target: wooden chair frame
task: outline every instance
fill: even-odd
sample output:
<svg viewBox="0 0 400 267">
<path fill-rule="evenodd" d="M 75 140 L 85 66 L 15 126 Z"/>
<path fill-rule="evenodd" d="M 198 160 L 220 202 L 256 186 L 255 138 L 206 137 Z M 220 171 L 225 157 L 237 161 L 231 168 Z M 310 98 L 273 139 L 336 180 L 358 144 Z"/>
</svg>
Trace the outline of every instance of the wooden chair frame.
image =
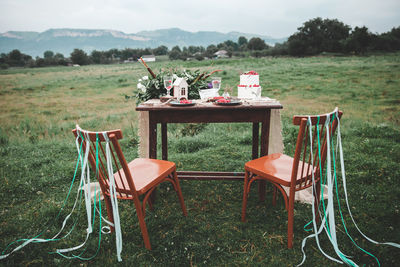
<svg viewBox="0 0 400 267">
<path fill-rule="evenodd" d="M 114 174 L 116 187 L 117 199 L 132 200 L 135 206 L 143 239 L 147 249 L 151 250 L 149 237 L 145 221 L 146 203 L 152 208 L 152 204 L 149 198 L 152 193 L 160 183 L 167 181 L 171 183 L 177 193 L 182 210 L 184 216 L 188 216 L 176 171 L 176 165 L 172 162 L 153 159 L 136 159 L 128 164 L 123 154 L 120 146 L 118 140 L 122 139 L 122 134 L 121 130 L 106 131 L 106 133 L 110 141 L 110 148 L 113 165 L 115 166 L 114 171 L 117 170 Z M 89 161 L 92 169 L 97 171 L 97 178 L 105 201 L 108 218 L 110 222 L 114 223 L 109 187 L 109 176 L 107 171 L 106 150 L 102 144 L 106 141 L 102 132 L 94 132 L 84 131 L 90 140 L 90 144 Z M 136 160 L 140 160 L 140 162 L 146 164 L 147 162 L 155 166 L 159 166 L 162 171 L 157 177 L 153 177 L 148 181 L 142 181 L 142 187 L 137 190 L 135 183 L 135 179 L 139 179 L 142 177 L 133 177 L 132 168 L 128 166 Z M 74 136 L 78 138 L 79 145 L 82 143 L 82 151 L 86 151 L 86 142 L 84 142 L 82 135 L 78 136 L 80 130 L 74 129 L 73 132 Z M 98 138 L 98 164 L 96 164 L 96 141 Z M 141 202 L 139 196 L 144 195 Z M 115 232 L 112 226 L 110 231 Z"/>
<path fill-rule="evenodd" d="M 321 182 L 320 184 L 321 176 L 324 170 L 327 153 L 327 134 L 324 126 L 327 118 L 330 118 L 329 130 L 330 138 L 334 134 L 338 124 L 338 121 L 344 113 L 337 108 L 331 113 L 313 116 L 307 116 L 301 115 L 293 117 L 293 124 L 299 126 L 299 129 L 294 156 L 293 158 L 280 153 L 271 154 L 258 159 L 250 161 L 245 164 L 245 176 L 241 220 L 245 223 L 247 201 L 251 185 L 255 181 L 260 180 L 267 181 L 273 184 L 274 188 L 273 195 L 273 205 L 276 205 L 276 193 L 279 189 L 284 199 L 285 207 L 288 213 L 288 231 L 287 229 L 288 240 L 287 247 L 292 248 L 293 244 L 294 205 L 295 195 L 297 191 L 303 190 L 312 186 L 312 179 L 313 175 L 316 186 L 315 203 L 316 203 L 314 211 L 317 219 L 319 218 L 318 205 L 320 200 Z M 272 170 L 265 167 L 273 163 L 291 171 L 290 177 L 285 179 L 274 174 Z M 311 140 L 313 151 L 313 163 L 312 161 L 310 145 L 309 127 L 314 127 L 313 135 Z M 289 196 L 282 187 L 285 186 L 289 188 Z M 318 154 L 318 142 L 321 146 Z M 309 117 L 311 120 L 311 126 L 308 122 Z"/>
</svg>

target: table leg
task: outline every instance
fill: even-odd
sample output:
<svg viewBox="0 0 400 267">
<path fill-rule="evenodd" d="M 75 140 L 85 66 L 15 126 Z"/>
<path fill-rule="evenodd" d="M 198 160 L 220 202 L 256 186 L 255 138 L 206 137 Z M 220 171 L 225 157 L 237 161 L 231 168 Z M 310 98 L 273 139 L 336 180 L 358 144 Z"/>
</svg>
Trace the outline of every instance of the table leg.
<svg viewBox="0 0 400 267">
<path fill-rule="evenodd" d="M 164 160 L 168 160 L 168 148 L 167 131 L 167 123 L 162 123 L 161 126 L 162 144 L 162 159 Z"/>
<path fill-rule="evenodd" d="M 150 113 L 149 116 L 149 158 L 156 159 L 157 157 L 157 124 L 152 117 Z"/>
<path fill-rule="evenodd" d="M 257 122 L 253 123 L 252 144 L 252 159 L 255 159 L 259 157 L 259 124 L 260 123 Z"/>
<path fill-rule="evenodd" d="M 268 154 L 269 141 L 270 121 L 270 114 L 271 114 L 270 110 L 268 110 L 264 119 L 262 122 L 261 137 L 261 142 L 260 157 L 264 156 Z M 259 188 L 259 200 L 264 202 L 265 198 L 266 183 L 265 181 L 261 181 L 260 180 L 258 190 Z"/>
<path fill-rule="evenodd" d="M 263 156 L 268 155 L 269 140 L 270 124 L 270 114 L 271 114 L 270 110 L 268 110 L 264 119 L 262 122 L 261 139 L 261 147 L 260 156 Z"/>
<path fill-rule="evenodd" d="M 149 115 L 149 158 L 154 159 L 158 158 L 157 157 L 157 124 L 154 119 L 151 113 Z M 149 206 L 152 207 L 155 202 L 156 198 L 156 190 L 154 190 L 148 199 L 149 203 Z"/>
</svg>

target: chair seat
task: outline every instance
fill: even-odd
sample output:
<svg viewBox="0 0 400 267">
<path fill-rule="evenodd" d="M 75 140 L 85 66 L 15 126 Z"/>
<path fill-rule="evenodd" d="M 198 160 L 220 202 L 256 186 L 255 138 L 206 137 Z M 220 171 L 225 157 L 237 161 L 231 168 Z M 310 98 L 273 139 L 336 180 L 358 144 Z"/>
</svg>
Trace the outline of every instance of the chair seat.
<svg viewBox="0 0 400 267">
<path fill-rule="evenodd" d="M 291 182 L 291 175 L 293 164 L 294 159 L 291 157 L 281 153 L 276 153 L 258 158 L 250 161 L 245 164 L 245 170 L 253 173 L 257 175 L 268 179 L 276 183 L 289 187 Z M 307 178 L 312 174 L 306 175 L 302 175 L 301 171 L 299 168 L 297 178 L 297 183 L 300 183 L 303 179 Z M 309 165 L 305 162 L 305 167 L 304 174 L 307 170 Z M 300 161 L 299 165 L 301 166 L 302 162 Z"/>
<path fill-rule="evenodd" d="M 154 159 L 142 158 L 137 158 L 132 161 L 128 163 L 128 167 L 131 173 L 135 187 L 139 194 L 142 194 L 146 192 L 155 185 L 158 184 L 160 179 L 164 179 L 167 175 L 175 167 L 175 163 L 168 161 Z M 126 179 L 124 171 L 120 168 L 119 172 L 114 173 L 115 181 L 118 188 L 124 188 L 121 182 L 121 178 L 123 180 L 123 184 L 127 187 L 128 183 Z M 126 188 L 126 194 L 130 188 Z"/>
</svg>

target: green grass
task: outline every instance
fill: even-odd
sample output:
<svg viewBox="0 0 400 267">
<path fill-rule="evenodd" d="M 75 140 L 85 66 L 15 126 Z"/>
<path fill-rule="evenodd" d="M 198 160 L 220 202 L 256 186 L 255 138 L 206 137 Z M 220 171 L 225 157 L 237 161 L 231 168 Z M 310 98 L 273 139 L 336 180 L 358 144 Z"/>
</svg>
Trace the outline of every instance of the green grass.
<svg viewBox="0 0 400 267">
<path fill-rule="evenodd" d="M 126 100 L 124 95 L 132 95 L 138 78 L 148 73 L 140 64 L 136 64 L 1 70 L 0 76 L 0 250 L 5 249 L 8 244 L 20 238 L 32 237 L 44 230 L 47 238 L 57 232 L 68 209 L 62 212 L 61 218 L 54 220 L 67 194 L 73 175 L 77 155 L 71 130 L 77 122 L 84 128 L 99 130 L 122 128 L 124 135 L 122 148 L 128 161 L 137 157 L 137 116 L 133 99 Z M 291 125 L 291 117 L 296 114 L 329 112 L 337 105 L 343 110 L 342 131 L 350 204 L 356 221 L 365 234 L 374 240 L 400 242 L 400 183 L 400 53 L 366 57 L 334 57 L 235 59 L 195 62 L 158 62 L 151 65 L 155 72 L 163 68 L 222 69 L 223 87 L 232 87 L 235 93 L 240 71 L 253 70 L 259 71 L 264 96 L 278 99 L 283 104 L 282 117 L 285 152 L 293 156 L 297 128 Z M 295 203 L 294 249 L 286 249 L 286 214 L 281 197 L 275 208 L 271 203 L 271 187 L 267 185 L 267 200 L 259 203 L 255 185 L 249 199 L 246 224 L 240 221 L 243 183 L 231 181 L 182 181 L 181 185 L 189 215 L 183 218 L 175 193 L 168 184 L 160 185 L 155 211 L 147 211 L 146 218 L 153 250 L 148 252 L 144 247 L 137 219 L 132 203 L 120 202 L 120 208 L 124 243 L 122 255 L 124 265 L 135 266 L 181 266 L 236 265 L 291 266 L 302 261 L 301 241 L 307 234 L 302 228 L 311 218 L 311 206 Z M 242 171 L 244 163 L 251 158 L 251 125 L 240 124 L 169 125 L 169 159 L 175 162 L 180 170 L 199 170 Z M 49 244 L 31 244 L 1 262 L 3 266 L 26 265 L 34 266 L 51 265 L 117 265 L 114 235 L 103 235 L 99 254 L 92 261 L 69 260 L 47 252 L 80 244 L 84 240 L 86 225 L 85 213 L 83 209 L 73 217 L 79 219 L 76 228 L 70 236 L 60 241 Z M 348 229 L 360 246 L 377 256 L 383 266 L 395 266 L 399 255 L 398 249 L 371 244 L 359 235 L 344 211 Z M 345 235 L 343 227 L 338 226 L 339 246 L 345 254 L 354 256 L 355 262 L 369 266 L 377 265 L 374 259 L 356 249 Z M 306 248 L 307 258 L 305 266 L 336 266 L 320 253 L 314 241 L 308 241 Z M 85 257 L 97 252 L 98 230 L 88 241 Z M 320 243 L 329 254 L 335 255 L 324 237 Z M 67 206 L 72 207 L 72 198 Z"/>
</svg>

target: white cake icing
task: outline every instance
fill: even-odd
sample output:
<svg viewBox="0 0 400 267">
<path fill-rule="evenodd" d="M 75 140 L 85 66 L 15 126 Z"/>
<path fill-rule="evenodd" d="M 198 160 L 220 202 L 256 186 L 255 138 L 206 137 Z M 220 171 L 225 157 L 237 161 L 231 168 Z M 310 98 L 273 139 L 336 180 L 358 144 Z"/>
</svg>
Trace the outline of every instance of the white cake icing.
<svg viewBox="0 0 400 267">
<path fill-rule="evenodd" d="M 240 85 L 244 85 L 248 86 L 259 85 L 259 75 L 251 74 L 241 74 L 240 77 Z"/>
<path fill-rule="evenodd" d="M 238 86 L 238 97 L 240 98 L 244 98 L 253 99 L 261 97 L 261 87 L 259 84 L 259 74 L 254 71 L 250 71 L 240 75 L 240 83 Z"/>
</svg>

